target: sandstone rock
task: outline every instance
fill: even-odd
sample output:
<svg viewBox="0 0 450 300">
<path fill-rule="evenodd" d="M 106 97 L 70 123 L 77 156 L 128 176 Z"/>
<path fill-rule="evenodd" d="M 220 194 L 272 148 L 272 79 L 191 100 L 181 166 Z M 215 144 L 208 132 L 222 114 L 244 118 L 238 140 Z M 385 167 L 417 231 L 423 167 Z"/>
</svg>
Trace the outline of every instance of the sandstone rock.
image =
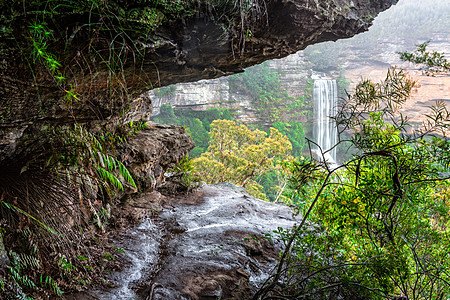
<svg viewBox="0 0 450 300">
<path fill-rule="evenodd" d="M 368 29 L 371 18 L 398 1 L 394 0 L 371 1 L 365 0 L 314 1 L 272 0 L 265 2 L 258 15 L 243 22 L 247 30 L 243 32 L 241 14 L 226 16 L 227 10 L 219 17 L 210 14 L 210 7 L 200 7 L 198 13 L 184 19 L 172 20 L 157 29 L 152 35 L 134 37 L 136 44 L 145 48 L 145 60 L 138 69 L 134 62 L 137 54 L 131 50 L 123 60 L 131 62 L 123 65 L 123 78 L 111 77 L 110 69 L 103 67 L 104 61 L 90 56 L 91 42 L 101 40 L 96 38 L 91 39 L 76 35 L 70 46 L 45 49 L 58 57 L 68 58 L 64 68 L 68 69 L 65 87 L 60 86 L 47 69 L 38 64 L 31 64 L 23 50 L 29 47 L 28 33 L 20 31 L 28 27 L 28 20 L 17 19 L 17 36 L 6 36 L 0 43 L 0 50 L 2 54 L 0 84 L 0 166 L 2 160 L 17 159 L 17 139 L 25 140 L 20 147 L 26 147 L 36 141 L 30 134 L 18 134 L 31 123 L 38 132 L 42 126 L 75 123 L 115 122 L 123 115 L 122 121 L 145 120 L 148 113 L 144 111 L 149 105 L 144 96 L 136 99 L 138 92 L 149 88 L 149 84 L 159 86 L 208 78 L 214 78 L 239 72 L 244 68 L 267 60 L 286 56 L 314 43 L 348 37 Z M 59 22 L 65 31 L 80 27 L 78 21 L 62 14 L 53 22 Z M 65 44 L 67 40 L 62 37 L 51 44 Z M 90 58 L 93 65 L 80 66 Z M 70 93 L 79 94 L 78 100 L 70 97 Z M 248 119 L 254 118 L 248 113 Z"/>
<path fill-rule="evenodd" d="M 158 115 L 162 104 L 169 104 L 178 110 L 192 110 L 205 111 L 211 108 L 217 108 L 228 109 L 234 113 L 234 118 L 243 123 L 261 123 L 263 120 L 256 110 L 251 101 L 248 94 L 230 90 L 229 76 L 220 78 L 189 83 L 181 83 L 171 87 L 171 92 L 167 94 L 158 93 L 158 89 L 150 91 L 146 94 L 152 99 L 153 107 L 152 117 Z M 267 62 L 268 67 L 277 71 L 280 75 L 280 86 L 285 89 L 291 97 L 298 97 L 304 95 L 304 89 L 307 85 L 307 81 L 311 76 L 310 66 L 301 51 L 281 59 L 277 59 Z M 249 68 L 248 72 L 252 72 Z"/>
<path fill-rule="evenodd" d="M 132 174 L 141 191 L 152 190 L 159 184 L 164 183 L 164 174 L 168 168 L 172 167 L 192 150 L 195 145 L 190 137 L 181 126 L 163 125 L 149 122 L 149 127 L 139 133 L 132 139 L 131 139 L 126 147 L 122 152 L 122 158 Z"/>
<path fill-rule="evenodd" d="M 202 190 L 205 195 L 203 202 L 196 205 L 179 203 L 172 211 L 164 211 L 161 216 L 166 224 L 172 222 L 174 218 L 186 231 L 176 235 L 167 244 L 167 256 L 163 258 L 162 268 L 152 280 L 160 286 L 154 291 L 153 299 L 247 299 L 250 295 L 266 277 L 270 269 L 274 266 L 281 244 L 274 238 L 275 244 L 268 243 L 264 234 L 269 234 L 279 227 L 291 227 L 295 221 L 289 208 L 249 197 L 242 188 L 230 184 L 207 185 Z"/>
<path fill-rule="evenodd" d="M 211 299 L 248 299 L 265 279 L 276 263 L 279 251 L 283 245 L 274 234 L 270 242 L 266 237 L 279 227 L 290 228 L 296 221 L 289 207 L 259 200 L 249 196 L 243 188 L 228 184 L 207 185 L 194 193 L 179 195 L 175 198 L 165 197 L 164 202 L 172 204 L 172 208 L 162 209 L 160 217 L 144 218 L 142 224 L 120 236 L 114 244 L 125 249 L 130 265 L 121 273 L 113 273 L 108 279 L 115 281 L 118 285 L 116 289 L 89 292 L 90 297 L 97 299 L 111 299 L 115 297 L 130 298 L 141 300 L 192 299 L 202 300 Z M 161 196 L 153 192 L 142 195 L 138 203 L 126 204 L 127 215 L 134 206 L 140 215 L 145 202 L 153 203 L 161 200 Z M 77 295 L 82 299 L 84 295 Z"/>
</svg>

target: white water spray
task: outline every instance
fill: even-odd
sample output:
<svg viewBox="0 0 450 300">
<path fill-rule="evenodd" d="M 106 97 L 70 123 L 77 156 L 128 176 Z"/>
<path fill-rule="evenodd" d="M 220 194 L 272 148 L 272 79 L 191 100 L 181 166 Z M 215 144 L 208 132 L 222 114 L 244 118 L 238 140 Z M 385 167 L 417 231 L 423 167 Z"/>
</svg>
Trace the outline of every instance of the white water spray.
<svg viewBox="0 0 450 300">
<path fill-rule="evenodd" d="M 313 95 L 314 107 L 314 114 L 315 118 L 313 130 L 314 137 L 314 141 L 321 147 L 324 152 L 333 147 L 337 142 L 337 132 L 334 120 L 330 118 L 336 116 L 337 106 L 337 85 L 335 80 L 323 79 L 318 79 L 314 81 L 314 91 Z M 325 155 L 325 160 L 332 165 L 336 165 L 336 149 L 333 149 Z M 323 159 L 321 154 L 318 158 Z"/>
</svg>

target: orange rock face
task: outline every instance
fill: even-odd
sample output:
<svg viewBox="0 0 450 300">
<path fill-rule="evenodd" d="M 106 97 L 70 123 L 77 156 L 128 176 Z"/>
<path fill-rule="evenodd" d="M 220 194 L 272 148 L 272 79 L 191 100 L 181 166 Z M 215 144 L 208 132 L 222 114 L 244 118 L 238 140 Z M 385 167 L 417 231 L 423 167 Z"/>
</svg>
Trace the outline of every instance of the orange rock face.
<svg viewBox="0 0 450 300">
<path fill-rule="evenodd" d="M 417 81 L 417 87 L 411 97 L 404 105 L 400 111 L 407 116 L 408 116 L 409 122 L 416 125 L 422 124 L 426 119 L 426 114 L 430 114 L 430 106 L 434 105 L 437 101 L 442 101 L 448 105 L 450 105 L 450 76 L 448 75 L 426 76 L 422 71 L 415 69 L 411 69 L 406 66 L 401 66 L 406 69 L 411 77 Z M 346 72 L 346 79 L 350 81 L 350 93 L 354 89 L 357 83 L 363 78 L 368 78 L 375 82 L 381 82 L 385 77 L 388 69 L 384 66 L 364 66 L 356 69 L 348 69 Z"/>
</svg>

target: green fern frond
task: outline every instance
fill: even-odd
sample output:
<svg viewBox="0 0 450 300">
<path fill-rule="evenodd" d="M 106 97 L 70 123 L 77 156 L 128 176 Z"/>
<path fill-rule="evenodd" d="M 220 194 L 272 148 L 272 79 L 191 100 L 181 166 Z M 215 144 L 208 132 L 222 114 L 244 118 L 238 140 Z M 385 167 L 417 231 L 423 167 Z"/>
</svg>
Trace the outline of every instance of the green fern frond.
<svg viewBox="0 0 450 300">
<path fill-rule="evenodd" d="M 123 186 L 119 179 L 116 176 L 105 169 L 101 167 L 100 166 L 97 170 L 98 175 L 105 181 L 111 184 L 117 189 L 121 191 L 123 191 Z"/>
<path fill-rule="evenodd" d="M 11 274 L 15 282 L 29 287 L 33 289 L 37 288 L 36 287 L 35 283 L 27 276 L 26 275 L 22 275 L 20 274 L 20 270 L 16 270 L 15 268 L 11 266 L 7 266 L 7 267 Z"/>
<path fill-rule="evenodd" d="M 134 180 L 128 170 L 123 164 L 122 162 L 118 161 L 117 162 L 118 168 L 121 175 L 122 175 L 126 182 L 128 182 L 132 187 L 137 188 L 136 184 L 135 184 Z"/>
<path fill-rule="evenodd" d="M 1 200 L 0 204 L 4 205 L 7 208 L 13 211 L 15 211 L 24 215 L 33 220 L 39 224 L 44 228 L 51 233 L 55 235 L 59 235 L 59 233 L 54 230 L 36 218 L 28 213 L 24 211 L 18 207 L 9 203 L 2 201 Z"/>
<path fill-rule="evenodd" d="M 19 253 L 20 261 L 21 264 L 23 268 L 39 268 L 40 264 L 40 263 L 39 259 L 33 256 L 25 254 L 26 253 Z"/>
<path fill-rule="evenodd" d="M 118 161 L 114 158 L 113 157 L 108 155 L 108 167 L 110 171 L 116 170 L 117 166 L 117 164 L 120 162 Z"/>
<path fill-rule="evenodd" d="M 107 156 L 100 152 L 97 152 L 96 155 L 97 158 L 98 156 L 98 162 L 102 168 L 107 168 L 105 163 L 106 157 Z M 95 155 L 94 158 L 95 160 Z"/>
<path fill-rule="evenodd" d="M 45 280 L 43 275 L 40 276 L 40 281 L 41 287 L 50 287 L 52 290 L 55 295 L 60 296 L 64 293 L 63 292 L 59 287 L 57 283 L 53 278 L 49 276 L 45 276 Z"/>
</svg>

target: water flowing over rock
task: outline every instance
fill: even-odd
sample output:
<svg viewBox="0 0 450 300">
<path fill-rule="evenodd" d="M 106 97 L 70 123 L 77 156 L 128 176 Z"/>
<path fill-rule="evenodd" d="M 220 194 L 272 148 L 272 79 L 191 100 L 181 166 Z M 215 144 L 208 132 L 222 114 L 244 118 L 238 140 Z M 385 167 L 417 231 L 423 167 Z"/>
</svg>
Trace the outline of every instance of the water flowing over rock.
<svg viewBox="0 0 450 300">
<path fill-rule="evenodd" d="M 160 229 L 150 220 L 146 217 L 139 226 L 127 232 L 115 245 L 124 250 L 129 261 L 130 266 L 120 273 L 113 274 L 111 278 L 120 283 L 118 287 L 114 288 L 109 291 L 103 291 L 96 293 L 96 297 L 100 300 L 121 299 L 135 299 L 136 294 L 132 289 L 134 283 L 142 278 L 149 269 L 158 262 L 159 249 L 161 245 L 162 238 Z"/>
<path fill-rule="evenodd" d="M 227 11 L 215 11 L 211 1 L 203 1 L 189 17 L 176 17 L 143 34 L 131 29 L 121 32 L 122 21 L 109 31 L 102 22 L 109 17 L 97 16 L 99 23 L 91 22 L 91 10 L 82 17 L 76 10 L 52 14 L 47 23 L 50 39 L 43 42 L 47 61 L 59 60 L 51 65 L 62 73 L 52 73 L 49 66 L 32 55 L 33 39 L 30 34 L 30 22 L 41 12 L 25 11 L 27 2 L 15 1 L 0 3 L 1 9 L 11 4 L 19 7 L 19 13 L 10 14 L 10 8 L 4 10 L 0 19 L 0 51 L 2 55 L 0 66 L 0 170 L 9 167 L 19 178 L 30 166 L 40 171 L 46 164 L 52 149 L 51 129 L 80 125 L 95 133 L 111 133 L 116 128 L 128 122 L 147 121 L 151 112 L 151 100 L 142 93 L 154 87 L 209 78 L 215 78 L 239 72 L 244 68 L 270 59 L 284 57 L 317 42 L 349 37 L 366 30 L 379 12 L 395 4 L 398 0 L 354 0 L 318 1 L 268 0 L 256 23 L 249 19 L 244 31 L 242 14 L 231 14 Z M 145 295 L 138 291 L 139 298 L 171 299 L 170 295 L 195 299 L 208 297 L 219 298 L 234 292 L 229 287 L 234 285 L 239 295 L 248 295 L 275 261 L 277 252 L 260 240 L 247 243 L 248 233 L 261 235 L 274 229 L 281 224 L 288 226 L 294 224 L 288 209 L 242 196 L 236 191 L 224 190 L 215 203 L 209 195 L 201 205 L 175 204 L 173 214 L 180 227 L 165 212 L 162 224 L 149 222 L 134 230 L 138 236 L 142 233 L 145 254 L 129 249 L 131 261 L 153 265 L 154 259 L 161 270 L 131 269 L 123 274 L 128 278 L 118 290 L 125 298 L 134 291 L 134 281 L 144 282 Z M 163 174 L 192 148 L 192 141 L 179 126 L 167 127 L 155 125 L 130 138 L 114 155 L 126 164 L 142 192 L 150 192 L 164 180 Z M 115 195 L 114 205 L 139 197 L 134 188 Z M 104 55 L 120 45 L 119 57 L 105 59 Z M 167 233 L 165 242 L 149 233 L 154 231 Z M 146 5 L 148 1 L 129 1 L 129 4 Z M 104 198 L 99 193 L 94 200 L 100 204 Z M 262 262 L 255 259 L 261 253 L 265 254 Z M 250 222 L 237 221 L 241 215 Z M 213 195 L 214 191 L 206 188 L 205 193 Z M 196 209 L 202 211 L 201 215 L 194 214 Z M 123 40 L 115 39 L 122 34 Z M 97 1 L 107 3 L 117 1 Z M 152 245 L 158 246 L 158 251 Z"/>
<path fill-rule="evenodd" d="M 151 220 L 144 218 L 143 223 L 123 236 L 116 244 L 124 248 L 131 263 L 130 267 L 122 272 L 111 275 L 111 279 L 119 283 L 119 287 L 108 291 L 90 292 L 92 299 L 114 299 L 120 293 L 122 299 L 144 299 L 148 300 L 179 299 L 247 299 L 267 277 L 270 270 L 275 266 L 278 252 L 282 245 L 273 233 L 278 227 L 291 228 L 295 221 L 291 210 L 285 206 L 256 199 L 248 195 L 243 188 L 230 184 L 206 185 L 194 194 L 181 195 L 174 199 L 165 198 L 164 203 L 165 207 L 158 218 Z M 155 199 L 155 192 L 139 198 L 133 205 L 140 207 Z M 266 234 L 272 234 L 272 240 L 268 240 Z"/>
<path fill-rule="evenodd" d="M 332 117 L 336 116 L 337 104 L 337 86 L 335 80 L 325 79 L 318 79 L 314 81 L 314 125 L 313 129 L 314 133 L 314 141 L 319 145 L 321 151 L 324 152 L 332 148 L 337 142 L 337 134 L 336 125 Z M 336 149 L 327 152 L 323 157 L 319 151 L 319 157 L 329 163 L 335 164 L 336 160 Z"/>
</svg>

